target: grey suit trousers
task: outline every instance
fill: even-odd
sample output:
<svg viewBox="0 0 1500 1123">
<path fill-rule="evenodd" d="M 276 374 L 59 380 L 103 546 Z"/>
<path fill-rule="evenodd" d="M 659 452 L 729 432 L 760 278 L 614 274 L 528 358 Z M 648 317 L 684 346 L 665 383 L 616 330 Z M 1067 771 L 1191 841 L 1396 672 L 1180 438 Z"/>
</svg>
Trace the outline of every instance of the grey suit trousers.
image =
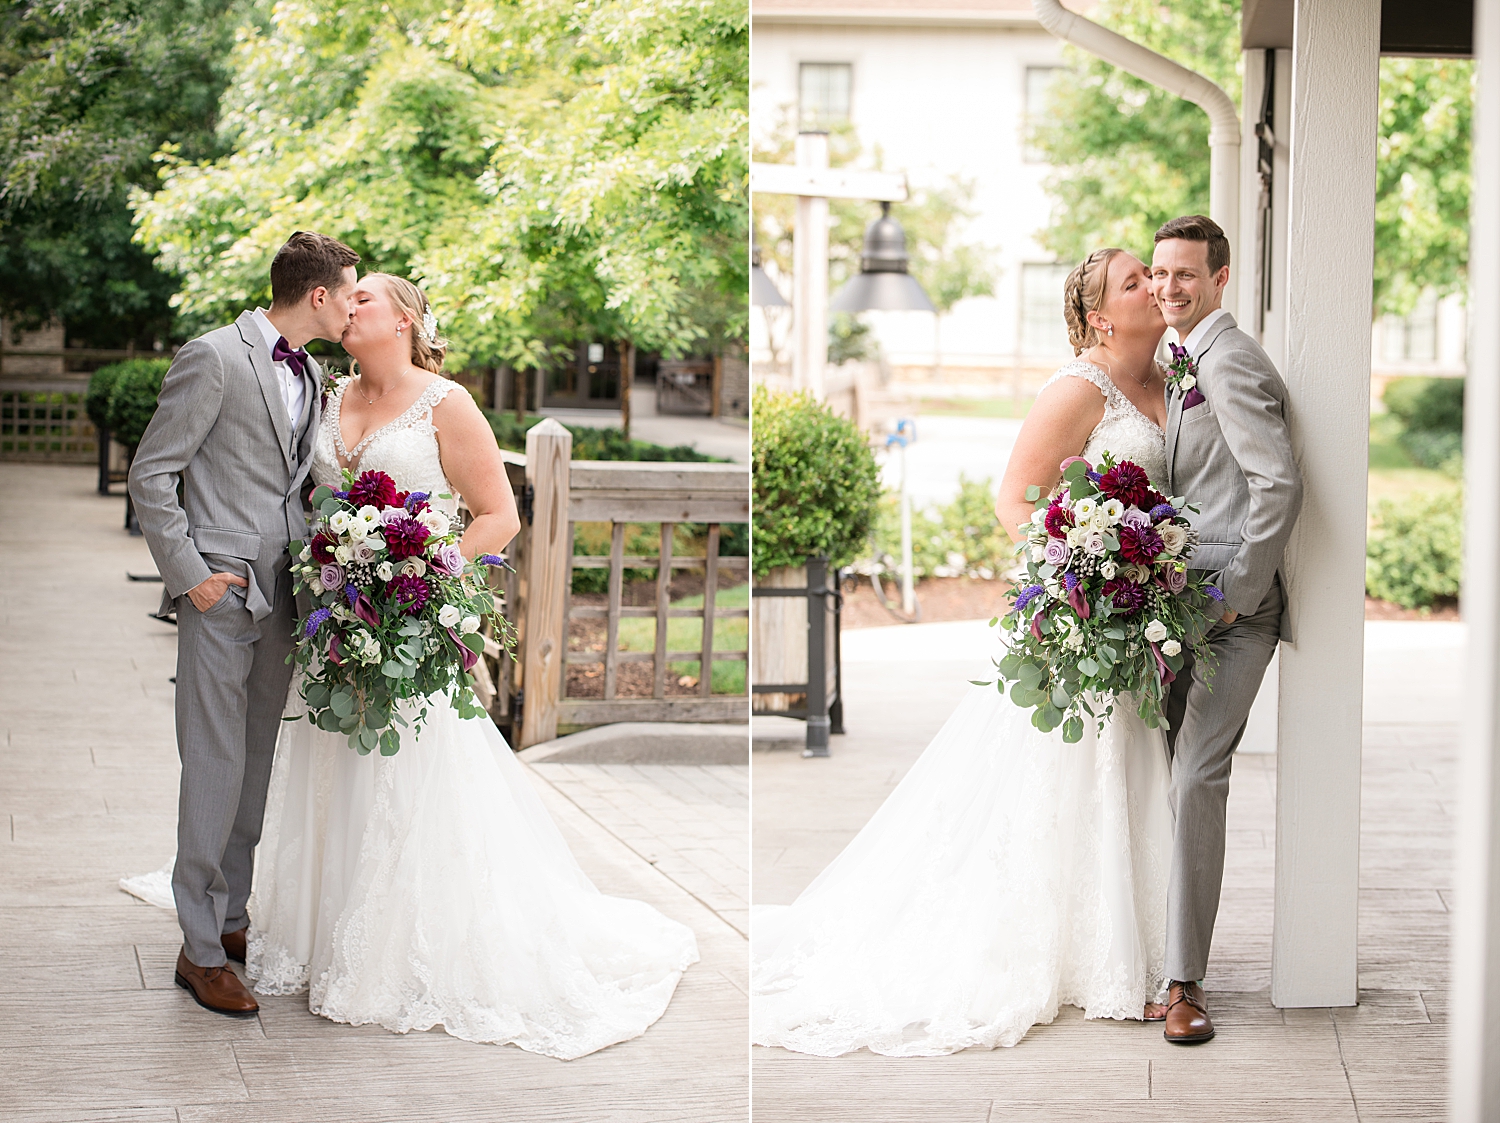
<svg viewBox="0 0 1500 1123">
<path fill-rule="evenodd" d="M 232 585 L 218 604 L 201 614 L 185 594 L 176 599 L 179 626 L 175 730 L 182 764 L 177 859 L 171 882 L 189 961 L 208 968 L 226 963 L 220 936 L 247 927 L 246 903 L 250 893 L 254 849 L 259 840 L 273 757 L 293 669 L 285 662 L 293 647 L 294 614 L 290 571 L 285 564 L 277 566 L 270 614 L 257 622 L 246 607 L 245 590 Z M 229 570 L 231 559 L 208 555 L 204 558 L 215 571 Z"/>
<path fill-rule="evenodd" d="M 1226 813 L 1233 754 L 1244 732 L 1247 719 L 1280 636 L 1284 593 L 1275 579 L 1255 611 L 1228 624 L 1217 622 L 1205 635 L 1213 658 L 1208 669 L 1190 656 L 1170 688 L 1165 712 L 1171 728 L 1166 733 L 1172 764 L 1169 800 L 1174 816 L 1174 845 L 1169 879 L 1165 970 L 1169 980 L 1201 981 L 1205 976 L 1222 886 L 1226 832 Z"/>
</svg>

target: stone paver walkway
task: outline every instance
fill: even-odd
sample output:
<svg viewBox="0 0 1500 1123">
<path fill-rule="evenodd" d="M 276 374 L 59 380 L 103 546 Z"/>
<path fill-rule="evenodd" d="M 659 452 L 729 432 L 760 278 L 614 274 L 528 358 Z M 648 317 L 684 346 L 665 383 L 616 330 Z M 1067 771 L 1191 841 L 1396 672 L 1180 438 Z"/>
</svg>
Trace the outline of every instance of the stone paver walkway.
<svg viewBox="0 0 1500 1123">
<path fill-rule="evenodd" d="M 755 1120 L 760 1123 L 868 1118 L 887 1123 L 997 1123 L 1001 1120 L 1114 1120 L 1313 1121 L 1440 1120 L 1444 1117 L 1456 727 L 1442 718 L 1455 712 L 1462 656 L 1462 624 L 1382 623 L 1367 624 L 1359 956 L 1360 1006 L 1346 1009 L 1279 1010 L 1269 1003 L 1276 756 L 1240 754 L 1233 773 L 1225 886 L 1206 987 L 1220 1036 L 1208 1045 L 1190 1049 L 1165 1045 L 1158 1025 L 1086 1021 L 1069 1007 L 1052 1026 L 1037 1027 L 1015 1048 L 928 1059 L 893 1059 L 862 1052 L 828 1061 L 769 1048 L 752 1050 Z M 984 677 L 992 641 L 983 623 L 866 630 L 844 634 L 847 735 L 833 738 L 831 759 L 810 761 L 786 751 L 753 754 L 754 900 L 787 903 L 838 853 L 901 778 L 974 678 Z"/>
<path fill-rule="evenodd" d="M 696 930 L 703 960 L 687 972 L 666 1015 L 642 1037 L 571 1063 L 457 1040 L 439 1032 L 399 1036 L 375 1027 L 343 1027 L 308 1014 L 304 998 L 266 999 L 259 1018 L 239 1022 L 202 1011 L 172 981 L 170 970 L 180 939 L 174 915 L 132 899 L 115 887 L 119 876 L 155 869 L 172 852 L 178 772 L 172 718 L 175 629 L 147 617 L 160 597 L 160 585 L 128 582 L 125 573 L 154 573 L 146 546 L 121 531 L 123 499 L 95 496 L 93 469 L 0 464 L 0 1122 L 267 1123 L 454 1121 L 659 1121 L 744 1123 L 747 1097 L 744 922 L 706 891 L 689 888 L 637 852 L 660 844 L 672 868 L 679 852 L 665 842 L 621 841 L 629 829 L 563 794 L 568 785 L 538 778 L 538 788 L 584 868 L 603 891 L 643 899 Z M 708 806 L 675 794 L 684 778 L 674 775 L 655 796 L 622 782 L 641 801 L 692 806 L 698 819 L 712 819 Z M 742 830 L 744 811 L 731 805 L 738 778 L 722 776 L 725 830 Z M 672 841 L 698 830 L 675 821 L 661 830 Z"/>
</svg>

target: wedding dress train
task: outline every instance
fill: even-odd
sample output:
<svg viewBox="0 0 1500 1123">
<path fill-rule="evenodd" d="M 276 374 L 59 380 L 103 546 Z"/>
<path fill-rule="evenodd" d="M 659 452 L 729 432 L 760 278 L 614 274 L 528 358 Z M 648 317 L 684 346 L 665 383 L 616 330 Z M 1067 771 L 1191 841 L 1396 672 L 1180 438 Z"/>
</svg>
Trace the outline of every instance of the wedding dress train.
<svg viewBox="0 0 1500 1123">
<path fill-rule="evenodd" d="M 302 720 L 287 722 L 278 741 L 249 909 L 247 973 L 259 994 L 309 993 L 310 1010 L 338 1022 L 381 1025 L 397 1033 L 440 1026 L 471 1042 L 513 1043 L 534 1052 L 569 1060 L 641 1034 L 664 1012 L 682 972 L 699 957 L 693 932 L 645 903 L 605 896 L 584 875 L 513 753 L 488 718 L 462 719 L 444 698 L 427 701 L 428 715 L 420 735 L 405 734 L 398 754 L 358 756 L 340 734 L 329 734 Z M 430 492 L 437 508 L 455 512 L 441 464 L 430 411 L 455 384 L 439 379 L 407 412 L 356 446 L 359 468 L 387 471 L 402 490 Z M 350 459 L 340 431 L 340 395 L 335 393 L 324 416 L 312 471 L 316 482 L 341 487 L 336 453 Z M 303 703 L 294 688 L 286 716 L 301 716 Z"/>
<path fill-rule="evenodd" d="M 1014 1046 L 1034 1024 L 1051 1022 L 1062 1004 L 1078 1005 L 1091 1018 L 1141 1018 L 1145 1004 L 1163 997 L 1167 876 L 1172 842 L 1167 749 L 1162 731 L 1147 728 L 1124 698 L 1100 733 L 1091 722 L 1078 744 L 1035 730 L 1026 711 L 991 687 L 974 687 L 863 830 L 790 906 L 755 908 L 752 913 L 752 1041 L 828 1057 L 864 1048 L 890 1056 L 932 1056 L 974 1047 Z M 1164 436 L 1094 365 L 1077 361 L 1054 375 L 1092 381 L 1105 397 L 1106 411 L 1083 452 L 1092 461 L 1106 450 L 1140 464 L 1154 480 L 1165 479 Z"/>
</svg>

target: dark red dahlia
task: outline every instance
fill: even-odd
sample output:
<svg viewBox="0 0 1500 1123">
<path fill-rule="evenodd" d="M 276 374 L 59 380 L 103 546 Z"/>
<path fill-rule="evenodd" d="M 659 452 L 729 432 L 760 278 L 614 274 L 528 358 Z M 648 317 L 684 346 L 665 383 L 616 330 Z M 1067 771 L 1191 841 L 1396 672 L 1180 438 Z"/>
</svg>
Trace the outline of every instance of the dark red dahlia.
<svg viewBox="0 0 1500 1123">
<path fill-rule="evenodd" d="M 1100 492 L 1106 497 L 1118 499 L 1127 506 L 1142 506 L 1151 492 L 1149 480 L 1144 470 L 1131 461 L 1122 461 L 1103 474 L 1099 481 Z"/>
<path fill-rule="evenodd" d="M 372 470 L 362 473 L 349 490 L 349 502 L 358 507 L 369 505 L 382 509 L 386 507 L 395 505 L 397 490 L 394 480 L 384 472 Z"/>
<path fill-rule="evenodd" d="M 312 540 L 310 544 L 312 557 L 320 566 L 332 564 L 335 560 L 332 552 L 337 543 L 335 538 L 326 532 L 320 532 Z"/>
<path fill-rule="evenodd" d="M 1146 502 L 1139 505 L 1142 510 L 1149 512 L 1160 506 L 1167 505 L 1169 501 L 1167 497 L 1152 488 L 1147 495 Z"/>
<path fill-rule="evenodd" d="M 1105 582 L 1101 594 L 1112 599 L 1116 612 L 1129 616 L 1139 612 L 1145 605 L 1147 596 L 1145 587 L 1123 578 L 1115 578 Z"/>
<path fill-rule="evenodd" d="M 384 527 L 383 531 L 389 558 L 393 561 L 399 561 L 423 553 L 425 544 L 431 534 L 428 528 L 416 520 L 408 517 L 396 519 Z"/>
<path fill-rule="evenodd" d="M 1058 504 L 1054 504 L 1048 508 L 1045 520 L 1045 529 L 1050 537 L 1061 539 L 1066 539 L 1068 529 L 1076 525 L 1076 520 L 1072 511 Z"/>
<path fill-rule="evenodd" d="M 420 613 L 430 597 L 431 590 L 426 580 L 420 577 L 402 574 L 394 577 L 387 585 L 386 591 L 392 602 L 398 604 L 407 615 L 415 615 Z"/>
<path fill-rule="evenodd" d="M 1164 544 L 1161 538 L 1151 526 L 1132 526 L 1122 524 L 1118 529 L 1121 556 L 1127 561 L 1138 564 L 1149 564 L 1164 550 Z"/>
</svg>

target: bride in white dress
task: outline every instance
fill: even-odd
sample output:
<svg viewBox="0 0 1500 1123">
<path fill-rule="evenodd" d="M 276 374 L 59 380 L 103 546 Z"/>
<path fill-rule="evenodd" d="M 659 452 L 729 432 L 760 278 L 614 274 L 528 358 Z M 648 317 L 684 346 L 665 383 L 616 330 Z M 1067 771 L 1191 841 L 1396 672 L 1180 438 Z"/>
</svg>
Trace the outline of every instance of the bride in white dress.
<svg viewBox="0 0 1500 1123">
<path fill-rule="evenodd" d="M 1071 745 L 1030 725 L 1030 714 L 990 686 L 973 688 L 865 828 L 790 906 L 756 908 L 752 915 L 752 1030 L 754 1043 L 830 1057 L 863 1048 L 891 1056 L 927 1056 L 1016 1044 L 1034 1024 L 1051 1022 L 1062 1003 L 1080 1006 L 1090 1018 L 1137 1019 L 1163 1017 L 1166 890 L 1172 838 L 1167 750 L 1163 732 L 1146 728 L 1130 706 L 1119 706 L 1101 734 L 1088 724 L 1083 740 Z M 1152 357 L 1165 328 L 1141 262 L 1121 250 L 1100 250 L 1075 269 L 1065 285 L 1065 312 L 1078 360 L 1061 368 L 1043 388 L 1021 431 L 1001 486 L 996 512 L 1014 538 L 1033 512 L 1023 495 L 1028 485 L 1054 486 L 1062 459 L 1079 454 L 1093 462 L 1106 450 L 1140 464 L 1155 483 L 1166 484 L 1164 374 Z"/>
<path fill-rule="evenodd" d="M 358 756 L 340 734 L 321 731 L 305 720 L 286 722 L 277 746 L 249 907 L 246 972 L 260 994 L 309 993 L 309 1009 L 336 1022 L 382 1025 L 396 1033 L 442 1026 L 451 1035 L 571 1059 L 641 1034 L 664 1012 L 682 972 L 698 958 L 694 933 L 644 903 L 602 895 L 583 874 L 512 752 L 487 718 L 462 720 L 445 699 L 434 699 L 420 735 L 406 734 L 395 756 Z M 360 283 L 345 346 L 364 372 L 329 395 L 311 469 L 316 482 L 341 489 L 341 467 L 387 472 L 400 490 L 429 492 L 434 507 L 454 515 L 458 493 L 476 515 L 462 541 L 465 556 L 501 551 L 519 525 L 493 436 L 471 398 L 440 374 L 441 356 L 420 290 L 403 279 L 372 273 Z M 287 714 L 304 712 L 294 686 Z"/>
</svg>

